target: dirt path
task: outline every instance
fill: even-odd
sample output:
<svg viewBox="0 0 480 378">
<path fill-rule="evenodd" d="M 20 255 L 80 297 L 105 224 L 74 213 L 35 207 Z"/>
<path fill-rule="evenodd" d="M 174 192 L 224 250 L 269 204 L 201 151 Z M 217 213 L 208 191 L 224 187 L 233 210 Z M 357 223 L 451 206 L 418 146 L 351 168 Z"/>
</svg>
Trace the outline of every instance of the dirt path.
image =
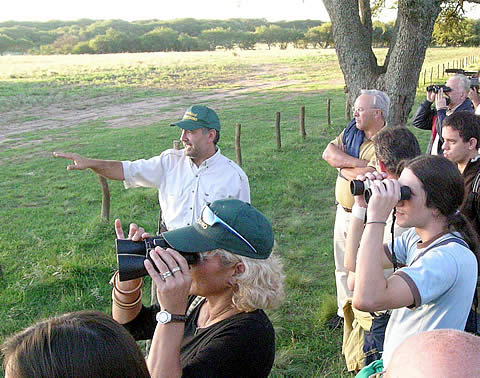
<svg viewBox="0 0 480 378">
<path fill-rule="evenodd" d="M 290 85 L 303 85 L 303 81 L 284 81 L 268 83 L 259 83 L 255 78 L 259 74 L 258 70 L 254 75 L 248 75 L 235 82 L 233 86 L 239 89 L 227 90 L 213 90 L 208 94 L 201 94 L 194 92 L 187 96 L 161 97 L 154 97 L 142 99 L 134 102 L 123 103 L 119 97 L 105 96 L 94 98 L 75 98 L 75 102 L 70 100 L 52 104 L 48 106 L 21 107 L 3 113 L 0 122 L 0 149 L 24 145 L 20 134 L 32 131 L 38 131 L 50 129 L 62 129 L 77 126 L 83 123 L 99 120 L 104 121 L 110 127 L 133 127 L 147 125 L 166 119 L 178 118 L 182 116 L 187 104 L 198 103 L 206 103 L 219 110 L 226 99 L 254 92 L 273 90 Z M 263 74 L 269 69 L 264 65 L 261 70 Z M 161 111 L 166 107 L 175 110 Z"/>
</svg>

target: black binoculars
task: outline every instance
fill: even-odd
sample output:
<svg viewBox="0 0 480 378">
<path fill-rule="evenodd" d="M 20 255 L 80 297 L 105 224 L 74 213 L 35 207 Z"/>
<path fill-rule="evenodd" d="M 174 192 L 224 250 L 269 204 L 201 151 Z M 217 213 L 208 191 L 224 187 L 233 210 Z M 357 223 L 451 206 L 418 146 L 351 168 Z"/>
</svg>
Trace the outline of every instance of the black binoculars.
<svg viewBox="0 0 480 378">
<path fill-rule="evenodd" d="M 159 236 L 147 238 L 141 241 L 135 241 L 124 239 L 116 239 L 115 244 L 116 245 L 117 259 L 119 270 L 119 277 L 120 281 L 124 281 L 142 277 L 148 274 L 144 266 L 144 260 L 148 259 L 152 261 L 150 257 L 149 252 L 157 246 L 164 249 L 168 248 L 172 248 L 167 242 L 161 234 Z M 190 253 L 178 251 L 186 260 L 189 265 L 197 264 L 200 258 L 198 253 Z M 155 268 L 155 264 L 152 262 L 152 263 Z"/>
<path fill-rule="evenodd" d="M 372 194 L 371 186 L 373 185 L 374 180 L 365 179 L 365 181 L 359 180 L 352 180 L 350 183 L 350 190 L 353 195 L 363 195 L 366 203 L 368 203 Z M 400 186 L 400 196 L 399 201 L 404 200 L 408 200 L 411 196 L 411 189 L 407 186 Z"/>
</svg>

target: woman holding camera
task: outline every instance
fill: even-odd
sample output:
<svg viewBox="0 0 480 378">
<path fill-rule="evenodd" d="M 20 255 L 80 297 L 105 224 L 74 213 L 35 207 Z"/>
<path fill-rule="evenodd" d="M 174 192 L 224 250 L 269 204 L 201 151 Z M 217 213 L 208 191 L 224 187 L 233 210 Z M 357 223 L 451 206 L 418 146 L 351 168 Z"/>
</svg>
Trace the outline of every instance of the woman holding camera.
<svg viewBox="0 0 480 378">
<path fill-rule="evenodd" d="M 160 305 L 146 307 L 141 304 L 141 279 L 121 282 L 114 276 L 113 304 L 112 312 L 115 319 L 126 326 L 137 340 L 153 338 L 147 364 L 152 376 L 253 377 L 267 377 L 272 367 L 275 351 L 273 327 L 263 310 L 277 307 L 284 298 L 282 283 L 283 277 L 279 260 L 271 254 L 273 243 L 273 231 L 267 219 L 252 206 L 239 200 L 229 199 L 214 202 L 204 207 L 200 217 L 195 225 L 163 233 L 168 244 L 177 250 L 199 254 L 199 262 L 189 266 L 183 256 L 175 250 L 157 248 L 149 253 L 152 261 L 145 260 L 145 267 L 157 286 L 157 293 Z M 131 224 L 129 235 L 134 241 L 147 236 L 141 228 Z M 117 237 L 123 238 L 120 222 L 116 221 Z"/>
<path fill-rule="evenodd" d="M 464 183 L 455 165 L 443 157 L 428 155 L 415 158 L 406 163 L 399 180 L 385 180 L 378 174 L 370 178 L 376 178 L 367 210 L 367 219 L 357 258 L 355 287 L 352 305 L 361 310 L 370 312 L 388 309 L 393 309 L 386 331 L 382 364 L 387 368 L 394 349 L 408 336 L 424 331 L 441 328 L 449 328 L 463 330 L 470 310 L 477 281 L 478 268 L 477 257 L 478 244 L 477 237 L 466 219 L 458 210 L 464 198 Z M 400 227 L 413 227 L 388 244 L 383 245 L 383 235 L 386 219 L 394 207 L 396 208 L 396 222 Z M 401 267 L 386 280 L 383 273 L 384 265 L 396 259 Z M 409 186 L 411 193 L 410 199 L 400 200 L 400 186 Z"/>
</svg>

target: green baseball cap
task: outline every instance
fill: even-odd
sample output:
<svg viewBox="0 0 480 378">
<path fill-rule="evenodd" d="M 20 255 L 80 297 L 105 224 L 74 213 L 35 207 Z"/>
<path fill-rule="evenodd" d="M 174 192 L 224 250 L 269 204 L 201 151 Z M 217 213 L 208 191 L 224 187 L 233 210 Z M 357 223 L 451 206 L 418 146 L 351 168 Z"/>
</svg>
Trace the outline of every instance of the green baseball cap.
<svg viewBox="0 0 480 378">
<path fill-rule="evenodd" d="M 206 205 L 208 209 L 203 209 L 202 214 L 194 225 L 165 232 L 162 235 L 170 246 L 179 251 L 192 253 L 209 251 L 219 248 L 240 255 L 256 259 L 265 259 L 269 257 L 273 248 L 274 238 L 272 227 L 270 223 L 264 215 L 251 205 L 236 199 L 222 199 Z"/>
<path fill-rule="evenodd" d="M 182 120 L 173 123 L 169 126 L 177 126 L 183 129 L 188 130 L 194 130 L 203 127 L 220 131 L 220 121 L 218 116 L 214 110 L 205 106 L 201 105 L 194 105 L 189 107 L 185 113 Z"/>
</svg>

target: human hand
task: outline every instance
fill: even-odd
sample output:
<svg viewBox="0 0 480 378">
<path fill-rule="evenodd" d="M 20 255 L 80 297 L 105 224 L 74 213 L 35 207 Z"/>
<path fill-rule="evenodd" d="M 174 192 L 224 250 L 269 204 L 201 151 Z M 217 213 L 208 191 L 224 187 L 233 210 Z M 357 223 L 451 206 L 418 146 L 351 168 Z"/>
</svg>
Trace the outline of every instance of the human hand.
<svg viewBox="0 0 480 378">
<path fill-rule="evenodd" d="M 157 288 L 157 297 L 162 308 L 173 314 L 185 314 L 192 281 L 189 267 L 185 259 L 175 250 L 168 248 L 166 250 L 156 246 L 155 250 L 150 251 L 151 262 L 148 258 L 143 262 L 147 271 L 156 284 Z"/>
<path fill-rule="evenodd" d="M 427 91 L 427 101 L 431 102 L 435 102 L 436 94 L 434 91 Z"/>
<path fill-rule="evenodd" d="M 443 90 L 441 87 L 435 97 L 435 106 L 437 110 L 437 111 L 441 109 L 445 109 L 447 108 L 447 104 L 446 99 L 443 95 Z"/>
<path fill-rule="evenodd" d="M 367 204 L 365 200 L 364 193 L 366 189 L 372 185 L 373 185 L 373 181 L 378 180 L 382 180 L 386 178 L 387 174 L 383 172 L 374 171 L 372 172 L 367 172 L 366 174 L 362 175 L 358 175 L 355 180 L 363 181 L 364 183 L 364 189 L 362 193 L 358 195 L 354 195 L 354 199 L 356 204 L 361 207 L 366 208 L 367 208 Z"/>
<path fill-rule="evenodd" d="M 125 238 L 123 229 L 122 228 L 121 222 L 118 218 L 115 221 L 115 230 L 117 238 L 118 239 L 126 239 L 134 241 L 138 241 L 143 240 L 151 236 L 151 234 L 150 233 L 146 233 L 144 229 L 133 223 L 132 222 L 129 226 L 129 231 L 128 236 L 129 237 Z"/>
<path fill-rule="evenodd" d="M 371 194 L 367 211 L 367 221 L 386 221 L 391 212 L 399 201 L 400 197 L 400 185 L 397 180 L 391 179 L 385 179 L 382 181 L 376 180 L 370 188 Z"/>
<path fill-rule="evenodd" d="M 476 109 L 480 103 L 480 95 L 477 91 L 476 89 L 470 88 L 470 90 L 468 96 L 473 103 L 475 108 Z"/>
<path fill-rule="evenodd" d="M 75 153 L 71 153 L 53 152 L 53 155 L 58 158 L 71 159 L 74 163 L 73 165 L 69 165 L 67 166 L 67 170 L 84 170 L 88 168 L 90 168 L 90 159 L 84 157 L 80 155 Z"/>
<path fill-rule="evenodd" d="M 127 239 L 134 241 L 139 241 L 144 239 L 150 237 L 150 234 L 145 232 L 143 228 L 139 227 L 135 224 L 131 223 L 129 227 L 129 230 Z M 118 281 L 117 286 L 120 290 L 129 291 L 137 287 L 142 279 L 138 277 L 138 279 L 129 280 L 125 281 Z M 122 227 L 120 219 L 116 219 L 114 225 L 115 223 L 115 230 L 117 239 L 126 239 Z"/>
</svg>

